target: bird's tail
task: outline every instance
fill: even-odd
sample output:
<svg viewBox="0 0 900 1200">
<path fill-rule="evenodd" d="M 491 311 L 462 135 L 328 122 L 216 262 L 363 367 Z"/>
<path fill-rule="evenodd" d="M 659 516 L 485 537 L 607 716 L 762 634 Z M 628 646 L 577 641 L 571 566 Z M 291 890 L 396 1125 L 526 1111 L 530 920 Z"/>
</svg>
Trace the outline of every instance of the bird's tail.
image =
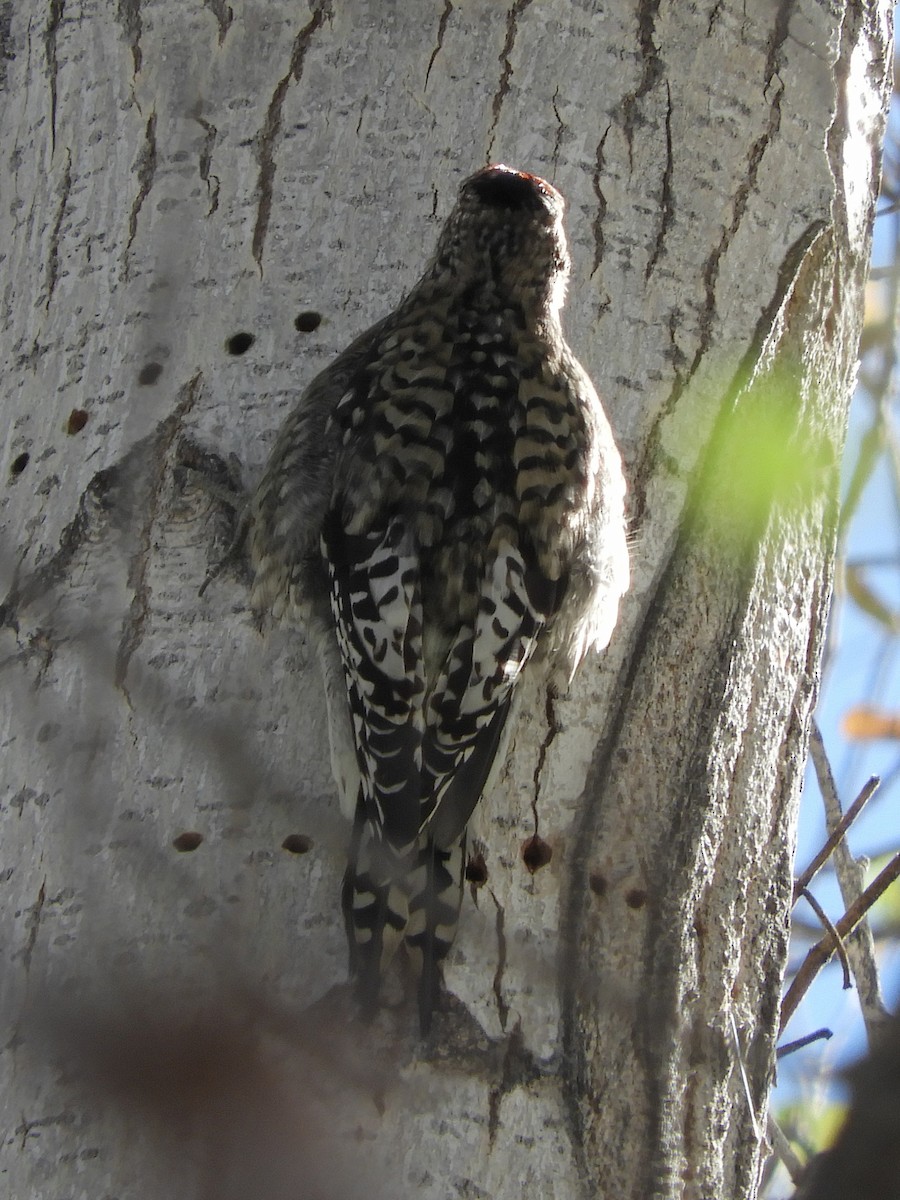
<svg viewBox="0 0 900 1200">
<path fill-rule="evenodd" d="M 418 993 L 420 1026 L 423 1035 L 429 1031 L 433 1010 L 441 988 L 440 967 L 455 938 L 462 897 L 465 832 L 447 850 L 423 833 L 415 867 L 410 877 L 409 914 L 405 935 L 407 947 L 417 964 L 419 975 Z"/>
<path fill-rule="evenodd" d="M 403 938 L 409 915 L 408 889 L 405 885 L 410 866 L 411 851 L 399 856 L 366 819 L 361 802 L 358 807 L 343 886 L 342 900 L 348 942 L 351 978 L 355 979 L 359 997 L 364 1013 L 370 1017 L 377 1008 L 381 979 Z"/>
<path fill-rule="evenodd" d="M 389 845 L 366 818 L 361 804 L 357 813 L 343 889 L 343 906 L 348 940 L 351 976 L 355 979 L 363 1011 L 370 1016 L 377 1007 L 381 979 L 403 938 L 419 972 L 418 998 L 421 1032 L 427 1034 L 440 988 L 440 966 L 454 940 L 462 897 L 464 835 L 449 849 L 440 848 L 424 831 L 412 846 L 400 852 Z"/>
</svg>

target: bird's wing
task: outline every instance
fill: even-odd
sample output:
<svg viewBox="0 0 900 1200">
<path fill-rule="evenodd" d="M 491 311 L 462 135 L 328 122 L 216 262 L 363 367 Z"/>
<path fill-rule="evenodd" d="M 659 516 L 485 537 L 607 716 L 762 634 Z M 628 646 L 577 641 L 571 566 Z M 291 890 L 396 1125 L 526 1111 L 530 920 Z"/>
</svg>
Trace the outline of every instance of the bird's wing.
<svg viewBox="0 0 900 1200">
<path fill-rule="evenodd" d="M 309 620 L 309 603 L 317 599 L 319 577 L 315 569 L 322 521 L 331 498 L 333 476 L 340 445 L 340 432 L 332 422 L 334 412 L 383 333 L 387 317 L 361 334 L 341 355 L 310 382 L 281 429 L 251 503 L 250 551 L 255 571 L 252 605 L 259 610 L 271 606 L 276 617 L 287 616 Z"/>
<path fill-rule="evenodd" d="M 418 559 L 404 522 L 395 516 L 363 532 L 352 532 L 339 495 L 323 526 L 322 549 L 330 575 L 332 611 L 345 672 L 367 818 L 380 828 L 390 845 L 399 850 L 414 843 L 422 823 L 422 757 L 425 681 L 422 651 L 422 611 Z"/>
<path fill-rule="evenodd" d="M 427 826 L 437 845 L 450 846 L 461 835 L 481 794 L 494 761 L 516 683 L 535 650 L 540 633 L 558 610 L 567 585 L 565 579 L 549 580 L 539 570 L 531 555 L 514 535 L 501 540 L 487 562 L 474 626 L 460 630 L 429 698 L 423 762 L 434 806 Z"/>
<path fill-rule="evenodd" d="M 515 685 L 535 649 L 540 632 L 557 611 L 566 587 L 565 580 L 548 581 L 513 535 L 499 540 L 484 569 L 475 621 L 461 625 L 432 684 L 423 659 L 422 606 L 418 550 L 404 521 L 398 515 L 364 533 L 348 532 L 353 524 L 337 503 L 323 527 L 323 552 L 330 571 L 332 607 L 345 673 L 368 818 L 381 829 L 388 842 L 399 850 L 410 845 L 425 824 L 437 844 L 448 847 L 460 836 L 480 796 L 497 751 Z"/>
</svg>

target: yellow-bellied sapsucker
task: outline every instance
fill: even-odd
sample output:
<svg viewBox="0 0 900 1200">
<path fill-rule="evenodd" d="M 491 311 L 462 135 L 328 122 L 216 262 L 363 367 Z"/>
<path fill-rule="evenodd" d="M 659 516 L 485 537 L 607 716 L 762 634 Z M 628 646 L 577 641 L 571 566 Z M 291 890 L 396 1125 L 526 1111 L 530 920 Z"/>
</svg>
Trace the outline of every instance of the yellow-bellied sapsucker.
<svg viewBox="0 0 900 1200">
<path fill-rule="evenodd" d="M 464 831 L 495 761 L 521 672 L 538 656 L 547 655 L 570 677 L 588 650 L 607 645 L 628 580 L 623 479 L 619 456 L 594 387 L 564 340 L 559 319 L 569 268 L 561 194 L 537 176 L 494 164 L 466 179 L 424 276 L 393 312 L 361 336 L 311 383 L 281 430 L 252 505 L 251 551 L 256 573 L 254 601 L 308 627 L 318 648 L 328 702 L 334 774 L 355 824 L 344 896 L 352 965 L 365 1004 L 375 1005 L 382 972 L 401 940 L 420 957 L 419 1011 L 423 1031 L 429 1027 L 442 961 L 453 940 L 461 901 Z"/>
</svg>

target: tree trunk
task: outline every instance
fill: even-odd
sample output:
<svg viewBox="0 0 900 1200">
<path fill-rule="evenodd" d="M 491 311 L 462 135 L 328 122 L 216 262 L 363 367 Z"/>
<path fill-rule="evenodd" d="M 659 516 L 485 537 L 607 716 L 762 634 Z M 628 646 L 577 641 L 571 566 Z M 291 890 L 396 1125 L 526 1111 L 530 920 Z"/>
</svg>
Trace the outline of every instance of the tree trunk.
<svg viewBox="0 0 900 1200">
<path fill-rule="evenodd" d="M 788 933 L 793 829 L 831 579 L 839 453 L 853 376 L 891 58 L 888 4 L 708 0 L 705 5 L 551 0 L 407 6 L 363 1 L 121 0 L 6 0 L 0 7 L 5 458 L 2 491 L 2 932 L 2 1173 L 12 1197 L 502 1197 L 743 1198 L 755 1195 Z M 564 327 L 605 399 L 628 467 L 635 581 L 609 652 L 586 666 L 567 698 L 531 679 L 501 779 L 470 828 L 471 883 L 447 976 L 450 998 L 427 1044 L 399 996 L 367 1027 L 349 1004 L 339 894 L 348 830 L 336 811 L 319 681 L 300 630 L 256 628 L 241 564 L 197 591 L 236 529 L 225 491 L 255 482 L 277 427 L 307 381 L 357 333 L 390 309 L 419 274 L 461 178 L 490 159 L 548 176 L 566 196 L 574 269 Z"/>
</svg>

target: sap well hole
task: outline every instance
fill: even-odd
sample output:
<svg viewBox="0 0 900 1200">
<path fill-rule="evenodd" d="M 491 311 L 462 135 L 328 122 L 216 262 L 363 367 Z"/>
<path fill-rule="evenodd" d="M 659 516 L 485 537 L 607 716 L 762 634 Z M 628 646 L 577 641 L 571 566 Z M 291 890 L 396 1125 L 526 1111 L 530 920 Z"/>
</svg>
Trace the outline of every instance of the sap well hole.
<svg viewBox="0 0 900 1200">
<path fill-rule="evenodd" d="M 203 836 L 199 832 L 193 831 L 186 831 L 174 838 L 172 844 L 175 849 L 180 852 L 190 852 L 195 850 L 200 846 L 203 841 Z"/>
<path fill-rule="evenodd" d="M 234 334 L 228 338 L 225 344 L 228 353 L 234 356 L 240 356 L 246 353 L 254 343 L 255 339 L 254 335 L 248 332 L 243 331 Z"/>
</svg>

